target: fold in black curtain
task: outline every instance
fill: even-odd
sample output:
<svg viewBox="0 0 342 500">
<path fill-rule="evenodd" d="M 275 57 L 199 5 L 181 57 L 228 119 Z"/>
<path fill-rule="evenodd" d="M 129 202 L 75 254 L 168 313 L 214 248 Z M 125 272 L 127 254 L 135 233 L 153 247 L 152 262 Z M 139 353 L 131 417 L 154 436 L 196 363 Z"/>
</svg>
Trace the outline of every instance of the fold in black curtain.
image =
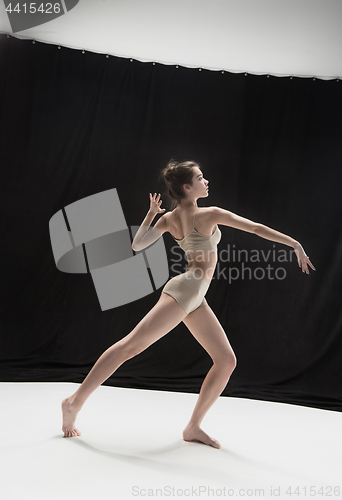
<svg viewBox="0 0 342 500">
<path fill-rule="evenodd" d="M 128 226 L 141 224 L 149 207 L 149 191 L 163 194 L 163 207 L 169 209 L 164 187 L 158 180 L 159 169 L 171 158 L 198 161 L 211 187 L 209 198 L 197 200 L 199 206 L 216 205 L 289 235 L 301 243 L 317 270 L 303 274 L 290 247 L 222 225 L 218 265 L 206 298 L 223 327 L 239 361 L 222 395 L 285 402 L 335 410 L 342 410 L 341 262 L 342 256 L 342 163 L 342 82 L 234 74 L 140 62 L 40 43 L 1 35 L 0 44 L 1 141 L 0 146 L 1 182 L 1 318 L 0 381 L 56 381 L 82 382 L 91 367 L 104 350 L 129 333 L 158 300 L 161 288 L 140 300 L 102 312 L 90 274 L 66 274 L 56 269 L 49 236 L 49 220 L 58 210 L 82 198 L 116 187 Z M 115 386 L 197 393 L 213 361 L 182 323 L 139 355 L 123 364 L 104 384 Z M 168 232 L 163 234 L 172 277 L 177 246 Z M 184 254 L 181 264 L 186 270 Z"/>
</svg>

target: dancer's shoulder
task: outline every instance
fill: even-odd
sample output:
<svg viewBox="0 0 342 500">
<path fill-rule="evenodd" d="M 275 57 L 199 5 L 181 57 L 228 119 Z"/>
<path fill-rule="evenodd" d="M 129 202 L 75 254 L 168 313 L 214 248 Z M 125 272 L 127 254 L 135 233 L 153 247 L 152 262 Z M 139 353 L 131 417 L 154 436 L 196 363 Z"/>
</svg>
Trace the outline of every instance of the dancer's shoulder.
<svg viewBox="0 0 342 500">
<path fill-rule="evenodd" d="M 254 233 L 257 226 L 261 225 L 251 220 L 240 216 L 232 212 L 217 206 L 210 207 L 210 212 L 211 222 L 214 224 L 220 224 L 232 227 L 249 232 Z"/>
</svg>

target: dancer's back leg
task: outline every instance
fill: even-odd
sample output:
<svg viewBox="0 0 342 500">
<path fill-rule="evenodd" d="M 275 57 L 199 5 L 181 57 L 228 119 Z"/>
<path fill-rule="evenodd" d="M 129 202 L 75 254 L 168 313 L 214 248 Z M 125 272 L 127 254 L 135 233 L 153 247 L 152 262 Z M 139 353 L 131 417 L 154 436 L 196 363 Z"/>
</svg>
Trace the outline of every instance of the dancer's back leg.
<svg viewBox="0 0 342 500">
<path fill-rule="evenodd" d="M 81 434 L 74 426 L 77 415 L 86 400 L 95 389 L 100 385 L 122 364 L 127 360 L 138 354 L 165 335 L 182 321 L 188 315 L 172 297 L 166 294 L 162 293 L 158 301 L 155 305 L 135 327 L 130 333 L 107 349 L 99 358 L 94 365 L 81 385 L 74 394 L 62 402 L 63 420 L 63 424 L 62 429 L 66 438 Z"/>
</svg>

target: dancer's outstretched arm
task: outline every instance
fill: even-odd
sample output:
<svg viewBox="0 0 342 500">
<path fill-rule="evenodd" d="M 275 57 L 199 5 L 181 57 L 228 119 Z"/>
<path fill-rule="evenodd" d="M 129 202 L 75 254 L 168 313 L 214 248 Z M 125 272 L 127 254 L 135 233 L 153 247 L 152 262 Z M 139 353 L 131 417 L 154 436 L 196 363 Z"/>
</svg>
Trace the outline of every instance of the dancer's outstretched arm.
<svg viewBox="0 0 342 500">
<path fill-rule="evenodd" d="M 306 254 L 301 244 L 296 240 L 289 236 L 268 227 L 262 224 L 254 222 L 248 219 L 244 218 L 224 209 L 214 206 L 216 207 L 211 207 L 212 219 L 213 224 L 221 224 L 256 234 L 261 237 L 293 247 L 297 257 L 299 267 L 301 267 L 303 272 L 309 274 L 308 265 L 315 271 L 315 268 Z"/>
</svg>

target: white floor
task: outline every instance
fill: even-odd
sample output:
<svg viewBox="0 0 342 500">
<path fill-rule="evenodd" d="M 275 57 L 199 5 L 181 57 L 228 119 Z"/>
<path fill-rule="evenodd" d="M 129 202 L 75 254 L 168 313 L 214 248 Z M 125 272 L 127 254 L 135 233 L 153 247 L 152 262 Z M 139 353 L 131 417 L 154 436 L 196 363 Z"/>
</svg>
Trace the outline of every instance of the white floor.
<svg viewBox="0 0 342 500">
<path fill-rule="evenodd" d="M 138 498 L 222 498 L 241 497 L 273 499 L 339 498 L 342 494 L 342 442 L 341 413 L 293 405 L 238 398 L 220 397 L 209 411 L 201 426 L 207 433 L 221 442 L 221 450 L 197 443 L 183 442 L 182 433 L 199 395 L 193 394 L 120 388 L 100 386 L 86 402 L 78 416 L 77 425 L 83 435 L 73 438 L 62 438 L 60 402 L 76 390 L 78 383 L 0 383 L 1 418 L 0 463 L 0 499 L 5 500 L 91 500 L 120 500 Z"/>
</svg>

